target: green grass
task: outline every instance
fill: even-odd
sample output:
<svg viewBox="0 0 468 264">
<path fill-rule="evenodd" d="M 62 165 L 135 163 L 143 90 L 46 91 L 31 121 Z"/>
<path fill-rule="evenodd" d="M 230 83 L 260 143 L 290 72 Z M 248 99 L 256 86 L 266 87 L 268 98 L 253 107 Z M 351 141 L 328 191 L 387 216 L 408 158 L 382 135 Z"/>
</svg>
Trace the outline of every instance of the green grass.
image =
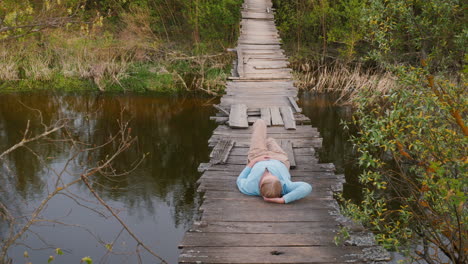
<svg viewBox="0 0 468 264">
<path fill-rule="evenodd" d="M 120 80 L 119 82 L 107 83 L 106 88 L 106 92 L 135 92 L 139 93 L 152 92 L 167 94 L 174 94 L 187 93 L 185 87 L 180 79 L 171 72 L 178 72 L 182 77 L 187 74 L 191 74 L 193 70 L 188 62 L 179 62 L 168 66 L 168 71 L 163 65 L 154 63 L 136 63 L 130 66 L 127 76 Z M 67 77 L 62 74 L 58 73 L 54 74 L 48 81 L 40 80 L 25 79 L 14 81 L 6 81 L 0 82 L 0 93 L 5 92 L 20 92 L 45 90 L 68 91 L 66 92 L 77 91 L 99 91 L 98 87 L 91 80 L 74 77 Z M 220 69 L 211 69 L 206 72 L 209 78 L 224 74 Z"/>
</svg>

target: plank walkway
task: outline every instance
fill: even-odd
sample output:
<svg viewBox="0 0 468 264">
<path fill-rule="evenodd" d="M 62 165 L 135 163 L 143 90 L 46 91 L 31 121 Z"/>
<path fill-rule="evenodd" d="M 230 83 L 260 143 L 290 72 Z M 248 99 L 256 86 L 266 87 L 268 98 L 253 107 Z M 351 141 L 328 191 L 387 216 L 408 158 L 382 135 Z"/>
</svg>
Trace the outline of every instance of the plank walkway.
<svg viewBox="0 0 468 264">
<path fill-rule="evenodd" d="M 198 182 L 198 191 L 203 192 L 204 200 L 200 209 L 202 213 L 201 220 L 194 223 L 180 244 L 181 252 L 178 263 L 378 263 L 388 260 L 388 254 L 379 247 L 375 246 L 372 235 L 342 216 L 333 194 L 342 190 L 344 175 L 334 175 L 334 164 L 320 164 L 315 155 L 315 148 L 321 147 L 322 140 L 317 130 L 309 125 L 310 120 L 302 114 L 296 103 L 297 90 L 294 85 L 287 58 L 281 48 L 279 35 L 274 22 L 271 0 L 245 0 L 242 12 L 241 33 L 236 50 L 237 58 L 227 88 L 219 106 L 220 112 L 211 118 L 219 123 L 208 143 L 213 149 L 209 163 L 200 165 L 199 169 L 204 172 Z M 292 181 L 305 181 L 313 186 L 312 194 L 301 200 L 285 205 L 266 203 L 261 198 L 244 195 L 238 191 L 235 180 L 245 166 L 253 122 L 260 117 L 269 124 L 268 135 L 276 139 L 286 149 L 294 167 L 291 171 Z M 337 232 L 343 227 L 349 228 L 351 235 L 346 242 L 338 246 L 334 243 Z"/>
</svg>

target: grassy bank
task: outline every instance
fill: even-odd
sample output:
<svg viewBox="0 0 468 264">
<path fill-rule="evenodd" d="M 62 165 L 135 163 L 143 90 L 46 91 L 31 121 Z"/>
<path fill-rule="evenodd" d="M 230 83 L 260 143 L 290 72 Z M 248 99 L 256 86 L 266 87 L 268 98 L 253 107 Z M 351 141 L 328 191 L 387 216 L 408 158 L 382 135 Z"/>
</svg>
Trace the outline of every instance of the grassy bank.
<svg viewBox="0 0 468 264">
<path fill-rule="evenodd" d="M 131 91 L 139 92 L 152 91 L 167 93 L 200 91 L 209 94 L 218 94 L 223 88 L 224 81 L 231 68 L 231 56 L 225 51 L 237 38 L 241 0 L 203 1 L 178 0 L 169 2 L 165 1 L 104 1 L 90 3 L 83 1 L 23 1 L 5 1 L 0 4 L 0 92 L 22 90 L 51 89 L 68 90 Z"/>
<path fill-rule="evenodd" d="M 466 43 L 467 43 L 465 6 L 457 0 L 447 2 L 442 0 L 420 1 L 402 1 L 327 0 L 313 1 L 301 0 L 295 1 L 273 0 L 276 11 L 277 24 L 287 52 L 290 57 L 296 80 L 301 89 L 317 92 L 337 92 L 341 94 L 341 99 L 357 97 L 358 91 L 369 89 L 384 94 L 397 87 L 398 72 L 406 67 L 425 68 L 438 77 L 456 81 L 458 85 L 463 85 L 461 74 L 466 63 Z"/>
</svg>

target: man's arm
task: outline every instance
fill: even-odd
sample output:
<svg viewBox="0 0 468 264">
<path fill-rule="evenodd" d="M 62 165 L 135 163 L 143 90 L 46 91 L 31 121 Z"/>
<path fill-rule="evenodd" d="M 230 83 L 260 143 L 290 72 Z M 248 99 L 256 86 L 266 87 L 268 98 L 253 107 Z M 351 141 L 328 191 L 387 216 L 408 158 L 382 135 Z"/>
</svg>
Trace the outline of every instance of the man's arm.
<svg viewBox="0 0 468 264">
<path fill-rule="evenodd" d="M 286 194 L 281 198 L 283 198 L 285 203 L 289 203 L 293 201 L 298 200 L 305 197 L 306 196 L 311 193 L 313 187 L 309 184 L 304 182 L 291 182 L 286 185 L 287 189 L 285 190 Z"/>
<path fill-rule="evenodd" d="M 263 197 L 264 201 L 273 203 L 284 204 L 285 202 L 284 198 L 283 197 L 275 198 L 269 198 Z"/>
</svg>

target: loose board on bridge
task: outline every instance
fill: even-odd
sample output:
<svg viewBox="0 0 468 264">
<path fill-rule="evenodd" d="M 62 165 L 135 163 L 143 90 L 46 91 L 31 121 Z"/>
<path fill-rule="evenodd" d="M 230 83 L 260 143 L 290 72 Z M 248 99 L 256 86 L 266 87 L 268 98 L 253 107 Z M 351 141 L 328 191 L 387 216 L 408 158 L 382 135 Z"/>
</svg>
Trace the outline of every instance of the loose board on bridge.
<svg viewBox="0 0 468 264">
<path fill-rule="evenodd" d="M 272 122 L 272 126 L 283 126 L 284 124 L 279 108 L 280 107 L 271 107 L 270 110 Z"/>
<path fill-rule="evenodd" d="M 293 150 L 293 145 L 291 141 L 292 140 L 281 140 L 280 143 L 281 148 L 287 153 L 290 164 L 291 169 L 297 168 L 296 167 L 296 159 Z"/>
<path fill-rule="evenodd" d="M 231 106 L 231 108 L 229 118 L 229 126 L 233 128 L 247 128 L 248 126 L 247 113 L 247 106 L 244 104 L 235 104 Z"/>
<path fill-rule="evenodd" d="M 220 140 L 219 140 L 215 147 L 213 149 L 210 155 L 210 162 L 213 164 L 225 164 L 228 158 L 229 154 L 231 150 L 235 144 L 235 142 L 229 138 L 224 138 Z"/>
<path fill-rule="evenodd" d="M 264 120 L 267 126 L 271 126 L 271 117 L 270 108 L 262 108 L 260 109 L 261 119 Z"/>
<path fill-rule="evenodd" d="M 296 128 L 296 124 L 295 120 L 291 107 L 280 107 L 280 111 L 284 124 L 285 128 L 289 130 L 295 130 Z"/>
</svg>

